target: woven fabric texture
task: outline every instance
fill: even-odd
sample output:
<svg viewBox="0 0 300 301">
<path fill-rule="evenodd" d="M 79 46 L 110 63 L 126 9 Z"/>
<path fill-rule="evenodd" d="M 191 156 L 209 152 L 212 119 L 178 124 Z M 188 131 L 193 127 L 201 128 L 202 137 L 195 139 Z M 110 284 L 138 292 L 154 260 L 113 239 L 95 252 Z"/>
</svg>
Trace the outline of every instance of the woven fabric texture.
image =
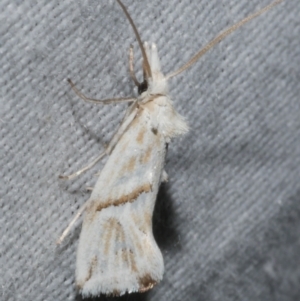
<svg viewBox="0 0 300 301">
<path fill-rule="evenodd" d="M 300 1 L 287 0 L 239 29 L 207 53 L 192 68 L 170 80 L 170 93 L 176 108 L 189 122 L 190 133 L 170 143 L 166 165 L 170 181 L 161 186 L 153 219 L 155 236 L 164 256 L 165 272 L 163 281 L 147 293 L 128 295 L 115 300 L 165 301 L 191 300 L 202 301 L 230 300 L 283 301 L 300 300 L 300 18 Z M 95 158 L 109 141 L 122 118 L 127 105 L 123 104 L 106 106 L 87 104 L 77 97 L 66 81 L 70 77 L 84 93 L 97 99 L 137 95 L 128 71 L 128 52 L 130 44 L 134 45 L 136 70 L 141 70 L 141 56 L 134 34 L 116 1 L 82 0 L 71 1 L 45 0 L 1 0 L 0 5 L 0 205 L 0 301 L 28 300 L 41 301 L 82 300 L 75 288 L 75 257 L 81 225 L 79 220 L 60 247 L 54 244 L 78 209 L 90 197 L 86 187 L 95 185 L 95 174 L 100 171 L 106 159 L 83 175 L 71 181 L 59 180 L 59 174 L 74 172 Z M 163 70 L 166 74 L 178 68 L 222 30 L 268 4 L 270 0 L 219 0 L 143 1 L 123 0 L 144 40 L 157 43 Z M 94 300 L 114 300 L 110 298 L 101 297 Z"/>
</svg>

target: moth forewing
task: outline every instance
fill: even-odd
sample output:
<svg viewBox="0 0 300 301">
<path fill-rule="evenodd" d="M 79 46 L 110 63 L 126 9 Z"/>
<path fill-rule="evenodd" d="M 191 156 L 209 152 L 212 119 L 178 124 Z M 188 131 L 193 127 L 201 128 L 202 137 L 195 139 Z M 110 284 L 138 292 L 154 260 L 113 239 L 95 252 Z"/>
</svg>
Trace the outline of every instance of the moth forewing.
<svg viewBox="0 0 300 301">
<path fill-rule="evenodd" d="M 84 297 L 97 296 L 101 294 L 118 295 L 134 292 L 144 292 L 150 289 L 162 279 L 164 268 L 162 255 L 155 241 L 152 231 L 152 216 L 159 187 L 162 181 L 167 181 L 168 176 L 164 169 L 165 157 L 167 144 L 176 136 L 182 135 L 188 131 L 188 126 L 182 117 L 175 109 L 168 93 L 167 79 L 180 73 L 191 66 L 207 51 L 229 34 L 247 22 L 278 4 L 281 0 L 276 1 L 258 12 L 244 19 L 223 32 L 202 49 L 189 61 L 176 71 L 165 77 L 161 71 L 160 63 L 156 45 L 152 43 L 151 47 L 146 43 L 142 46 L 141 39 L 131 17 L 120 0 L 116 0 L 122 8 L 134 31 L 142 52 L 143 60 L 144 81 L 138 82 L 133 71 L 133 55 L 130 53 L 130 73 L 140 93 L 137 99 L 127 98 L 123 101 L 133 101 L 128 109 L 120 126 L 107 148 L 105 152 L 109 157 L 100 174 L 90 198 L 77 214 L 59 240 L 61 242 L 83 210 L 85 213 L 78 247 L 76 267 L 76 285 Z M 87 101 L 102 102 L 84 96 L 73 86 L 76 94 Z M 86 170 L 85 168 L 73 175 L 77 175 Z"/>
<path fill-rule="evenodd" d="M 166 144 L 175 136 L 185 133 L 188 128 L 180 115 L 175 111 L 169 98 L 165 93 L 167 88 L 165 79 L 160 71 L 157 50 L 155 44 L 150 48 L 145 45 L 147 55 L 153 76 L 149 83 L 149 89 L 139 97 L 139 108 L 134 118 L 118 141 L 100 175 L 90 198 L 84 219 L 78 247 L 76 271 L 77 285 L 84 296 L 93 296 L 101 293 L 108 294 L 121 295 L 127 292 L 143 292 L 151 288 L 162 279 L 164 269 L 162 255 L 154 239 L 152 231 L 152 215 L 159 186 L 162 180 L 166 179 L 164 168 Z"/>
</svg>

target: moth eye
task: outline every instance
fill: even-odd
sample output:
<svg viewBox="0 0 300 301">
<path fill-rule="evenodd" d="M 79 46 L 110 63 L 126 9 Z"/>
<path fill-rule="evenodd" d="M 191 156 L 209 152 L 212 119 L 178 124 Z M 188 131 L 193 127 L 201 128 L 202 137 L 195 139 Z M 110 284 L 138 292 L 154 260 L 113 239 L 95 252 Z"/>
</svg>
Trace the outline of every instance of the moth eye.
<svg viewBox="0 0 300 301">
<path fill-rule="evenodd" d="M 143 82 L 138 85 L 138 93 L 140 96 L 143 92 L 147 91 L 148 87 L 148 83 L 145 79 Z"/>
</svg>

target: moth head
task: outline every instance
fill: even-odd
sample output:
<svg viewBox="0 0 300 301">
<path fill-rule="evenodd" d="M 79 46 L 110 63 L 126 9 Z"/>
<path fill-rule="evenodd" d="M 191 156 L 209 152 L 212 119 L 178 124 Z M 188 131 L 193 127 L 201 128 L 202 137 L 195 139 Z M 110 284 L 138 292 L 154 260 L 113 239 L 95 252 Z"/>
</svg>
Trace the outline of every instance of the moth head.
<svg viewBox="0 0 300 301">
<path fill-rule="evenodd" d="M 149 94 L 160 94 L 164 95 L 168 93 L 167 81 L 164 75 L 161 71 L 161 67 L 157 49 L 156 44 L 152 43 L 150 46 L 146 41 L 143 46 L 149 66 L 150 72 L 147 71 L 145 62 L 143 65 L 144 81 L 138 85 L 138 91 L 140 95 L 145 92 Z M 150 76 L 147 75 L 150 73 Z"/>
<path fill-rule="evenodd" d="M 136 78 L 133 69 L 132 61 L 133 59 L 133 51 L 131 47 L 130 58 L 131 76 L 135 83 L 138 88 L 138 92 L 141 96 L 143 93 L 154 94 L 167 94 L 167 89 L 166 80 L 164 76 L 161 72 L 160 63 L 157 51 L 156 45 L 152 44 L 150 49 L 147 43 L 143 44 L 139 33 L 130 15 L 121 0 L 116 0 L 122 9 L 132 28 L 134 32 L 140 48 L 142 54 L 143 60 L 143 66 L 144 80 L 140 83 Z"/>
</svg>

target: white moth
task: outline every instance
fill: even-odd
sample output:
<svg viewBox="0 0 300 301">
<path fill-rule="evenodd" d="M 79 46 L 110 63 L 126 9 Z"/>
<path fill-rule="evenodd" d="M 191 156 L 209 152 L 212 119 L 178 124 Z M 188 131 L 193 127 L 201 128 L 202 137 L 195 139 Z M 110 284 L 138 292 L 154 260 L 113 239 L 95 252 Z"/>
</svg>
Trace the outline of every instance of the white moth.
<svg viewBox="0 0 300 301">
<path fill-rule="evenodd" d="M 105 154 L 109 156 L 89 199 L 80 210 L 57 242 L 61 243 L 79 216 L 85 211 L 78 249 L 76 267 L 76 284 L 83 297 L 96 296 L 101 294 L 118 295 L 134 292 L 145 292 L 162 280 L 164 269 L 162 254 L 155 241 L 152 231 L 152 215 L 158 190 L 161 182 L 167 181 L 167 174 L 164 169 L 166 149 L 172 138 L 185 134 L 188 130 L 188 126 L 181 115 L 174 108 L 168 92 L 167 80 L 188 68 L 193 64 L 207 51 L 229 34 L 247 22 L 278 4 L 281 0 L 276 1 L 232 26 L 220 34 L 194 56 L 191 60 L 178 70 L 165 77 L 161 71 L 160 63 L 156 46 L 146 44 L 142 45 L 140 37 L 132 20 L 121 1 L 117 0 L 132 26 L 142 52 L 143 60 L 144 81 L 139 84 L 133 71 L 133 62 L 132 48 L 130 54 L 130 74 L 138 88 L 139 94 L 138 98 L 110 99 L 99 101 L 88 98 L 78 91 L 73 83 L 69 81 L 75 92 L 86 101 L 97 103 L 107 103 L 127 101 L 131 103 L 118 130 L 105 151 L 89 165 L 71 176 L 62 177 L 70 179 L 80 174 L 98 162 Z"/>
</svg>

